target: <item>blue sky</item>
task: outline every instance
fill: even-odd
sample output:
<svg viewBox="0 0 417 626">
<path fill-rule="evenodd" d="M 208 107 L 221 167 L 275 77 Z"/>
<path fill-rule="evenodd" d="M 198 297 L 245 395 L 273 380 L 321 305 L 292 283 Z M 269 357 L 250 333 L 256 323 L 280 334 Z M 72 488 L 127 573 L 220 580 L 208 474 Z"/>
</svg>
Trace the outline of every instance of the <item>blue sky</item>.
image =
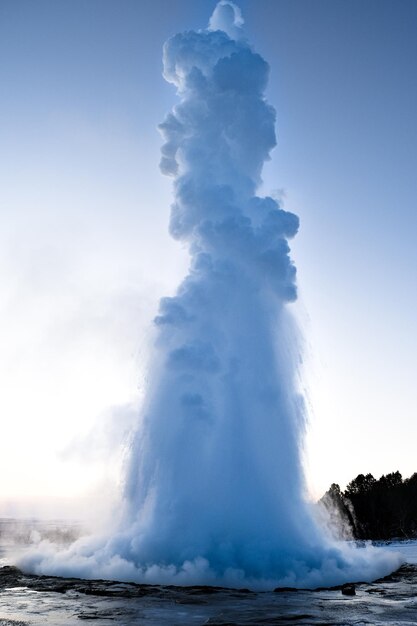
<svg viewBox="0 0 417 626">
<path fill-rule="evenodd" d="M 66 494 L 72 496 L 108 479 L 106 433 L 113 432 L 109 415 L 119 407 L 134 406 L 146 385 L 145 363 L 151 340 L 150 324 L 160 296 L 172 292 L 187 267 L 186 253 L 167 236 L 171 183 L 158 173 L 160 138 L 155 128 L 176 100 L 174 90 L 161 77 L 162 42 L 179 30 L 205 27 L 216 3 L 206 0 L 37 0 L 0 0 L 0 142 L 0 209 L 3 221 L 0 236 L 1 357 L 0 498 Z M 416 215 L 417 107 L 416 40 L 417 6 L 414 0 L 241 0 L 247 36 L 272 67 L 267 99 L 276 107 L 278 145 L 265 169 L 263 192 L 283 195 L 285 207 L 301 216 L 301 231 L 291 246 L 299 275 L 300 300 L 294 308 L 305 336 L 306 384 L 312 417 L 307 449 L 309 479 L 313 493 L 320 494 L 333 480 L 343 485 L 360 472 L 384 473 L 398 469 L 406 476 L 417 470 L 414 447 L 417 436 L 415 373 L 417 369 L 416 284 L 417 280 Z M 118 408 L 118 422 L 128 428 L 135 410 Z M 11 478 L 6 471 L 12 459 L 18 463 Z"/>
</svg>

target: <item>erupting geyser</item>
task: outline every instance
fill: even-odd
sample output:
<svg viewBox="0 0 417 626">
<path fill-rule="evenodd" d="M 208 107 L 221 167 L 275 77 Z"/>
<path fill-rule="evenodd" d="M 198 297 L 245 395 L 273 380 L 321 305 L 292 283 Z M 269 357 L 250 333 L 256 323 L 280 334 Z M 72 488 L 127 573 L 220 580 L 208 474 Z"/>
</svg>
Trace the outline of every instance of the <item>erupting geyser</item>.
<svg viewBox="0 0 417 626">
<path fill-rule="evenodd" d="M 186 32 L 172 37 L 164 46 L 164 77 L 177 88 L 180 100 L 160 127 L 166 142 L 162 149 L 161 172 L 175 178 L 175 195 L 170 224 L 172 236 L 188 244 L 191 259 L 190 270 L 174 297 L 162 299 L 156 320 L 158 335 L 150 386 L 140 426 L 132 447 L 126 483 L 122 519 L 110 538 L 79 541 L 67 552 L 38 553 L 27 557 L 23 564 L 32 571 L 175 584 L 210 584 L 268 589 L 279 585 L 309 587 L 373 578 L 387 573 L 398 565 L 396 557 L 375 549 L 357 550 L 335 543 L 318 528 L 304 499 L 304 481 L 299 452 L 305 423 L 303 401 L 296 389 L 297 343 L 286 306 L 296 298 L 295 268 L 290 259 L 288 241 L 298 231 L 298 217 L 281 209 L 273 198 L 256 196 L 262 167 L 275 143 L 275 111 L 263 98 L 268 76 L 268 63 L 242 38 L 240 10 L 230 2 L 219 2 L 207 30 Z"/>
</svg>

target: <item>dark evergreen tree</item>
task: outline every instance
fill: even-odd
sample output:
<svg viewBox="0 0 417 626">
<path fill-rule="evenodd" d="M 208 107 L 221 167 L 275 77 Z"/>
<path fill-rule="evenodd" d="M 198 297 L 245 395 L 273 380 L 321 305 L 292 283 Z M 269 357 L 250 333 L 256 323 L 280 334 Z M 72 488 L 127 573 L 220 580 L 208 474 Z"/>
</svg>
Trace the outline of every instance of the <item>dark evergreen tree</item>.
<svg viewBox="0 0 417 626">
<path fill-rule="evenodd" d="M 352 512 L 350 503 L 343 494 L 338 484 L 333 483 L 329 489 L 321 499 L 319 503 L 325 510 L 327 514 L 328 523 L 333 534 L 339 538 L 346 539 L 351 538 L 354 534 L 354 518 Z"/>
<path fill-rule="evenodd" d="M 413 474 L 410 478 L 403 480 L 400 472 L 396 471 L 382 476 L 377 481 L 372 474 L 360 474 L 348 484 L 343 493 L 338 484 L 333 484 L 320 501 L 332 515 L 337 515 L 352 528 L 353 535 L 359 539 L 390 539 L 394 537 L 417 537 L 417 473 Z"/>
</svg>

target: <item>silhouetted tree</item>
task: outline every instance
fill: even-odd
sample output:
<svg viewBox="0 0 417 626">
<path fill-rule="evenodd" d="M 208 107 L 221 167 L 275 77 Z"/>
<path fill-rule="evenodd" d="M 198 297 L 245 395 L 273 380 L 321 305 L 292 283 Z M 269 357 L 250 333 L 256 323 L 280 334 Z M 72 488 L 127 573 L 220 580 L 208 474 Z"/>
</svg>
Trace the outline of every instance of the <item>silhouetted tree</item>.
<svg viewBox="0 0 417 626">
<path fill-rule="evenodd" d="M 326 509 L 328 524 L 333 534 L 339 538 L 351 538 L 354 534 L 354 522 L 350 503 L 342 493 L 339 484 L 333 483 L 318 503 Z"/>
<path fill-rule="evenodd" d="M 340 513 L 343 518 L 347 520 L 352 528 L 355 537 L 361 539 L 389 539 L 395 537 L 410 537 L 417 536 L 417 473 L 413 474 L 410 478 L 403 480 L 400 472 L 396 471 L 382 476 L 377 481 L 372 474 L 360 474 L 347 485 L 346 490 L 342 492 L 338 484 L 333 484 L 323 497 L 321 501 L 328 509 L 332 508 Z"/>
</svg>

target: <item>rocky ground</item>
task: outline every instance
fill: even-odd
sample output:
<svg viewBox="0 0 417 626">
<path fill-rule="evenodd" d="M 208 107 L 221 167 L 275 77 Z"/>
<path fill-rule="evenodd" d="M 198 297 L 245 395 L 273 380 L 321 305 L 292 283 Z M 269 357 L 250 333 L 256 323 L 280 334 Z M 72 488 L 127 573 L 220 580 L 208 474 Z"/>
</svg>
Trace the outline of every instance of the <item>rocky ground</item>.
<svg viewBox="0 0 417 626">
<path fill-rule="evenodd" d="M 280 590 L 264 593 L 208 587 L 179 587 L 130 584 L 99 580 L 88 580 L 27 575 L 11 565 L 0 569 L 0 626 L 38 626 L 44 624 L 73 626 L 83 621 L 93 621 L 98 625 L 113 623 L 119 626 L 163 626 L 209 625 L 216 626 L 324 625 L 417 625 L 417 567 L 413 564 L 406 564 L 393 574 L 371 584 L 366 583 L 315 591 Z"/>
</svg>

